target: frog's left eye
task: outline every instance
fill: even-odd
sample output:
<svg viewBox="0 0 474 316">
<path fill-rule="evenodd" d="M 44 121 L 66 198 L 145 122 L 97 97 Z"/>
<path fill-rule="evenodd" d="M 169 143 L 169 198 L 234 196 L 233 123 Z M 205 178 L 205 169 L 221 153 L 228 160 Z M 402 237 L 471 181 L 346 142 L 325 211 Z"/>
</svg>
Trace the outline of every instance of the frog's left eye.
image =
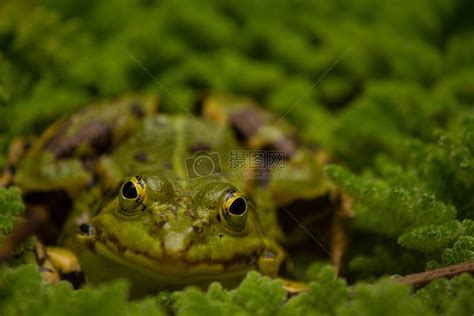
<svg viewBox="0 0 474 316">
<path fill-rule="evenodd" d="M 144 209 L 143 203 L 146 197 L 146 188 L 145 190 L 146 183 L 142 178 L 138 176 L 134 176 L 124 181 L 120 189 L 119 198 L 119 210 L 121 214 L 128 215 L 133 215 L 140 211 Z"/>
<path fill-rule="evenodd" d="M 247 203 L 244 197 L 240 193 L 233 191 L 227 193 L 224 199 L 220 214 L 221 220 L 220 222 L 226 226 L 234 231 L 238 231 L 239 232 L 244 230 L 246 226 L 246 222 L 248 214 L 247 207 Z"/>
</svg>

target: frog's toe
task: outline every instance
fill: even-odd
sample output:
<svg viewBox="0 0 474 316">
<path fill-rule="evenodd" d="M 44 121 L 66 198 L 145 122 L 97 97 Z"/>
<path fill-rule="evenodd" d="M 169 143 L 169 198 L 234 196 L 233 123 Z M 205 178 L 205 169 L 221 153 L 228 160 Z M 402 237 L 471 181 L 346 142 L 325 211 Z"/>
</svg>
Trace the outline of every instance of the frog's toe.
<svg viewBox="0 0 474 316">
<path fill-rule="evenodd" d="M 283 281 L 283 287 L 287 292 L 288 294 L 292 296 L 303 292 L 308 292 L 309 288 L 308 284 L 301 282 L 296 281 L 283 278 L 280 279 Z"/>
<path fill-rule="evenodd" d="M 275 247 L 275 248 L 271 247 L 271 248 L 264 250 L 258 261 L 258 269 L 262 274 L 267 275 L 271 277 L 276 277 L 278 274 L 280 268 L 285 256 L 284 252 L 280 249 Z"/>
<path fill-rule="evenodd" d="M 47 256 L 52 263 L 57 269 L 60 274 L 68 274 L 76 272 L 80 272 L 80 266 L 77 258 L 72 251 L 66 248 L 48 246 L 46 249 Z"/>
<path fill-rule="evenodd" d="M 53 284 L 65 278 L 69 280 L 68 276 L 80 274 L 81 271 L 79 263 L 76 257 L 70 249 L 51 246 L 46 247 L 41 243 L 37 241 L 35 248 L 35 256 L 43 281 L 48 284 Z"/>
</svg>

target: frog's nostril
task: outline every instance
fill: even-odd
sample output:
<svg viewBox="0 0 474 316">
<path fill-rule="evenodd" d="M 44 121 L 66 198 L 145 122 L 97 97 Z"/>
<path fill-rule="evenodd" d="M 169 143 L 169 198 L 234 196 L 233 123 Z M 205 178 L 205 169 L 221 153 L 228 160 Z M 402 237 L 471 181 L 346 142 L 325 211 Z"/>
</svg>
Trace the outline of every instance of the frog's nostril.
<svg viewBox="0 0 474 316">
<path fill-rule="evenodd" d="M 79 225 L 79 229 L 82 234 L 85 235 L 89 236 L 93 234 L 92 227 L 91 225 L 84 223 L 83 223 Z"/>
</svg>

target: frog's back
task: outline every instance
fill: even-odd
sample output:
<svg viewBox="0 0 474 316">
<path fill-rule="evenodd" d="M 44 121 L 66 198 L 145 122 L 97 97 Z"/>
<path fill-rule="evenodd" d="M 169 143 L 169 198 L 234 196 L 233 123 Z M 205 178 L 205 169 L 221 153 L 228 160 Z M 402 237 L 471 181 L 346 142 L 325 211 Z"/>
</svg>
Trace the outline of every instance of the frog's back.
<svg viewBox="0 0 474 316">
<path fill-rule="evenodd" d="M 233 135 L 231 130 L 222 125 L 209 121 L 189 116 L 179 115 L 173 116 L 160 114 L 152 117 L 146 118 L 137 132 L 129 139 L 112 152 L 109 158 L 117 168 L 116 175 L 121 177 L 133 175 L 141 171 L 158 170 L 183 180 L 193 180 L 197 178 L 211 176 L 219 178 L 225 178 L 229 171 L 228 156 L 230 152 L 239 148 L 239 144 Z"/>
</svg>

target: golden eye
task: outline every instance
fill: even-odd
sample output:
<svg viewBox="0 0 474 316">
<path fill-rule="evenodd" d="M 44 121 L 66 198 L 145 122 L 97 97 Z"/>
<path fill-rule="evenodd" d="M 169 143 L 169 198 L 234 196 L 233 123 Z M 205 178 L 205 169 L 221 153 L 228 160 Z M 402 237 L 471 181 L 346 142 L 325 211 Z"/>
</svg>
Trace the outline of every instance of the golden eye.
<svg viewBox="0 0 474 316">
<path fill-rule="evenodd" d="M 126 180 L 122 185 L 120 190 L 119 205 L 119 210 L 121 214 L 128 215 L 133 215 L 140 211 L 144 210 L 144 203 L 146 196 L 145 182 L 142 178 L 138 176 L 134 176 Z"/>
<path fill-rule="evenodd" d="M 239 193 L 234 191 L 230 191 L 225 195 L 222 208 L 220 214 L 221 219 L 221 223 L 227 227 L 235 231 L 242 231 L 246 228 L 247 212 L 247 204 L 243 196 Z"/>
</svg>

